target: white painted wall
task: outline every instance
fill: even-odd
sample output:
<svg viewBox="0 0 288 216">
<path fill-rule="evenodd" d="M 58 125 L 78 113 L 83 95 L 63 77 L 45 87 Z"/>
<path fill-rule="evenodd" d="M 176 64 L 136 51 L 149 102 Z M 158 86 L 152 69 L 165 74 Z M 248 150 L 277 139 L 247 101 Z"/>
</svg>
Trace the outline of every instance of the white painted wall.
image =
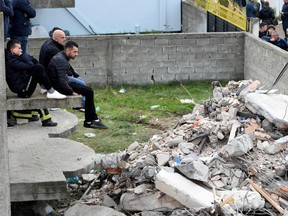
<svg viewBox="0 0 288 216">
<path fill-rule="evenodd" d="M 51 9 L 37 9 L 37 13 L 36 18 L 32 19 L 32 24 L 42 26 L 49 32 L 53 27 L 57 26 L 69 31 L 71 35 L 107 34 L 108 33 L 134 33 L 138 31 L 142 32 L 161 31 L 167 32 L 174 31 L 181 31 L 181 0 L 75 0 L 75 8 Z M 38 34 L 37 32 L 33 34 Z"/>
</svg>

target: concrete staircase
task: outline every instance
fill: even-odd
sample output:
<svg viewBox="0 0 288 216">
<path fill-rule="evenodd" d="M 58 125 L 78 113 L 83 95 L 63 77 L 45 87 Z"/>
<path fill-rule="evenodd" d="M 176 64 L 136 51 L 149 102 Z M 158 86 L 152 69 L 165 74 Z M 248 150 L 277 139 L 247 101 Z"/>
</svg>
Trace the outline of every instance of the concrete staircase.
<svg viewBox="0 0 288 216">
<path fill-rule="evenodd" d="M 94 167 L 94 163 L 95 151 L 81 143 L 66 139 L 67 136 L 76 129 L 78 120 L 75 115 L 64 110 L 50 111 L 53 121 L 58 122 L 58 126 L 49 128 L 41 126 L 41 122 L 31 122 L 18 125 L 7 129 L 8 139 L 9 165 L 10 191 L 10 198 L 12 202 L 24 201 L 60 199 L 65 198 L 67 191 L 66 178 L 80 175 L 86 173 Z"/>
</svg>

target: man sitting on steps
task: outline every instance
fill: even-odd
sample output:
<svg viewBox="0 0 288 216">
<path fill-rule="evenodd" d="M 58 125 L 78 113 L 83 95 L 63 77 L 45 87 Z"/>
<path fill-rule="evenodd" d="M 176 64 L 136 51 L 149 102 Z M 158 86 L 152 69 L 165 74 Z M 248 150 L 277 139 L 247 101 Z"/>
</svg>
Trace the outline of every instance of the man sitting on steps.
<svg viewBox="0 0 288 216">
<path fill-rule="evenodd" d="M 44 85 L 47 90 L 47 98 L 52 99 L 63 99 L 67 97 L 54 90 L 46 73 L 43 66 L 39 64 L 37 60 L 31 56 L 27 54 L 22 54 L 21 42 L 17 40 L 10 40 L 7 44 L 7 48 L 5 52 L 6 70 L 6 80 L 9 87 L 12 92 L 17 93 L 19 98 L 26 98 L 31 97 L 35 90 L 38 83 Z M 55 126 L 58 124 L 51 120 L 51 117 L 47 109 L 39 109 L 37 111 L 41 118 L 42 126 Z"/>
<path fill-rule="evenodd" d="M 80 94 L 86 97 L 85 104 L 85 116 L 84 127 L 91 128 L 107 129 L 108 127 L 101 122 L 97 115 L 95 110 L 94 97 L 94 93 L 92 88 L 80 84 L 75 82 L 69 82 L 68 76 L 73 69 L 69 62 L 70 59 L 75 59 L 78 55 L 78 44 L 73 41 L 69 41 L 64 45 L 64 50 L 55 55 L 51 60 L 48 67 L 48 71 L 47 71 L 53 87 L 61 93 L 67 95 L 76 95 Z"/>
<path fill-rule="evenodd" d="M 57 27 L 54 27 L 51 31 L 51 38 L 46 41 L 45 42 L 41 47 L 39 55 L 39 63 L 43 65 L 47 73 L 48 67 L 48 66 L 52 58 L 53 57 L 59 52 L 64 50 L 65 40 L 66 42 L 66 37 L 65 32 L 61 29 Z M 77 72 L 73 70 L 72 66 L 70 72 L 68 75 L 68 82 L 73 82 L 86 86 L 86 85 L 85 81 L 81 78 L 79 76 Z M 82 107 L 74 108 L 81 111 L 85 111 L 85 96 L 82 96 Z M 40 94 L 42 90 L 43 92 L 43 89 L 41 89 Z"/>
</svg>

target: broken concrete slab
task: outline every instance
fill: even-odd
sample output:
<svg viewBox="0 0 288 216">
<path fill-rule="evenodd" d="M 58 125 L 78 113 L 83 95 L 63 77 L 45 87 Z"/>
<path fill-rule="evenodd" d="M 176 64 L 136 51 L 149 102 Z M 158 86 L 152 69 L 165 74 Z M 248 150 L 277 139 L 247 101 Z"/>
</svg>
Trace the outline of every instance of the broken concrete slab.
<svg viewBox="0 0 288 216">
<path fill-rule="evenodd" d="M 159 193 L 151 192 L 147 192 L 149 193 L 142 194 L 126 193 L 122 194 L 121 198 L 120 199 L 120 207 L 126 211 L 167 211 L 172 210 L 176 208 L 183 208 L 183 205 L 179 202 L 173 198 L 167 195 L 162 195 L 158 192 Z"/>
<path fill-rule="evenodd" d="M 67 216 L 104 216 L 102 215 L 109 216 L 124 216 L 126 215 L 122 213 L 115 210 L 114 209 L 103 206 L 96 205 L 92 206 L 87 205 L 79 203 L 77 203 L 66 211 L 64 215 Z"/>
<path fill-rule="evenodd" d="M 208 178 L 209 168 L 201 161 L 191 161 L 191 162 L 186 164 L 182 164 L 175 166 L 175 168 L 188 178 L 193 180 L 204 181 L 202 182 L 207 182 Z"/>
<path fill-rule="evenodd" d="M 243 135 L 242 135 L 230 140 L 226 146 L 226 152 L 231 156 L 240 156 L 245 154 L 253 148 L 253 141 L 249 134 L 245 134 Z"/>
<path fill-rule="evenodd" d="M 254 210 L 261 209 L 264 207 L 265 201 L 258 192 L 242 190 L 233 190 L 229 191 L 218 191 L 217 194 L 224 200 L 230 197 L 232 197 L 234 198 L 234 202 L 232 202 L 229 204 L 232 208 L 233 209 L 237 211 L 238 209 L 242 209 L 244 211 Z"/>
<path fill-rule="evenodd" d="M 288 142 L 288 136 L 286 136 L 274 141 L 266 141 L 257 143 L 257 147 L 261 150 L 268 154 L 275 154 L 287 148 Z"/>
<path fill-rule="evenodd" d="M 287 128 L 288 126 L 287 103 L 288 105 L 288 95 L 278 94 L 264 94 L 254 93 L 250 93 L 246 95 L 245 96 L 245 104 L 248 109 L 252 112 L 259 115 L 263 116 L 267 119 L 272 123 L 274 123 L 277 127 L 282 128 Z"/>
<path fill-rule="evenodd" d="M 161 169 L 156 175 L 155 183 L 155 187 L 159 190 L 168 195 L 174 198 L 187 207 L 190 208 L 206 207 L 211 205 L 213 201 L 213 193 L 206 189 L 191 181 L 177 173 L 169 173 Z"/>
</svg>

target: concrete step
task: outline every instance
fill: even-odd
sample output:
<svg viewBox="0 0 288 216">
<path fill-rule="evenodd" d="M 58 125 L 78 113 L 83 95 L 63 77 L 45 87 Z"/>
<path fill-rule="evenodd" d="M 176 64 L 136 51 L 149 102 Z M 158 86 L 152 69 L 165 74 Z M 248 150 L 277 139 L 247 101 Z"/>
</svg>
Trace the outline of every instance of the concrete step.
<svg viewBox="0 0 288 216">
<path fill-rule="evenodd" d="M 51 108 L 55 107 L 66 108 L 81 107 L 82 105 L 81 96 L 67 96 L 67 98 L 59 100 L 57 99 L 47 99 L 46 94 L 40 94 L 40 88 L 38 87 L 30 98 L 18 98 L 17 94 L 12 93 L 7 87 L 6 93 L 7 97 L 7 110 L 26 110 L 44 108 Z"/>
<path fill-rule="evenodd" d="M 58 122 L 58 126 L 49 128 L 41 126 L 41 122 L 31 122 L 16 126 L 7 130 L 8 134 L 9 164 L 10 190 L 11 202 L 24 201 L 46 200 L 57 199 L 61 199 L 65 197 L 67 193 L 66 177 L 81 176 L 79 175 L 86 173 L 94 167 L 95 151 L 81 143 L 59 137 L 65 137 L 73 131 L 77 127 L 78 120 L 75 115 L 64 110 L 50 111 L 53 121 Z"/>
</svg>

